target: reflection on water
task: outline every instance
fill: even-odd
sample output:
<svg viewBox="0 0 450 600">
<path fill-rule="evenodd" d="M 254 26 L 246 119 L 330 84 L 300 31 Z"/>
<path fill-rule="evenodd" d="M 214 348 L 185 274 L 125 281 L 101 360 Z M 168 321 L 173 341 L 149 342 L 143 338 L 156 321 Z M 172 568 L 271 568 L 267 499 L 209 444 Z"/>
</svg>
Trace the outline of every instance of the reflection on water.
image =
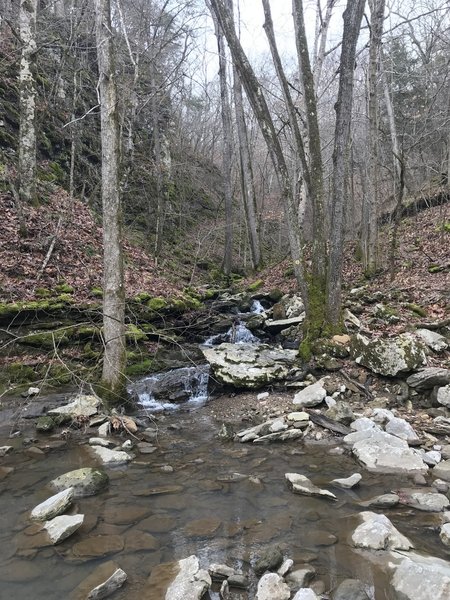
<svg viewBox="0 0 450 600">
<path fill-rule="evenodd" d="M 284 472 L 301 472 L 325 488 L 331 479 L 350 475 L 358 468 L 350 457 L 328 455 L 328 446 L 313 445 L 306 448 L 298 443 L 263 447 L 222 442 L 214 438 L 217 427 L 200 409 L 194 412 L 171 414 L 161 421 L 157 453 L 139 456 L 128 466 L 110 471 L 110 488 L 101 495 L 77 500 L 78 512 L 86 514 L 86 521 L 81 530 L 57 547 L 40 548 L 28 518 L 29 511 L 52 493 L 45 485 L 54 477 L 69 470 L 96 464 L 87 449 L 70 441 L 67 449 L 52 449 L 42 457 L 29 455 L 19 440 L 0 439 L 0 445 L 16 443 L 18 450 L 2 459 L 2 466 L 12 466 L 15 470 L 2 481 L 2 510 L 0 514 L 0 559 L 1 597 L 16 600 L 69 598 L 74 589 L 101 563 L 113 559 L 128 573 L 128 584 L 113 597 L 122 600 L 146 599 L 146 579 L 156 564 L 197 553 L 204 567 L 213 562 L 225 562 L 248 573 L 255 556 L 270 544 L 278 543 L 297 566 L 310 562 L 328 589 L 347 577 L 358 577 L 365 581 L 368 590 L 376 588 L 376 600 L 387 600 L 383 577 L 372 564 L 348 546 L 348 534 L 354 527 L 354 515 L 360 510 L 359 502 L 409 483 L 397 477 L 375 477 L 364 472 L 360 487 L 355 490 L 332 489 L 338 497 L 337 502 L 294 495 L 286 489 Z M 434 528 L 436 516 L 401 508 L 385 512 L 395 525 L 424 551 L 446 558 Z M 97 558 L 80 557 L 78 543 L 93 536 L 110 536 L 111 555 Z M 153 539 L 151 550 L 139 549 Z M 174 472 L 162 472 L 161 467 L 172 466 Z M 337 543 L 332 543 L 331 534 L 337 537 Z M 170 429 L 174 422 L 180 429 Z M 254 586 L 248 597 L 254 597 Z"/>
</svg>

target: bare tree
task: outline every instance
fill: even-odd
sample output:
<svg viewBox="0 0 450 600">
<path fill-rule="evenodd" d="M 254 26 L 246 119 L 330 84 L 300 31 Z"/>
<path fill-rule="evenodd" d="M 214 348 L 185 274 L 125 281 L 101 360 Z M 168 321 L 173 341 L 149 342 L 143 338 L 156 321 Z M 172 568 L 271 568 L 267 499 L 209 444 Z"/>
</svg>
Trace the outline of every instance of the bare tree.
<svg viewBox="0 0 450 600">
<path fill-rule="evenodd" d="M 126 360 L 124 315 L 125 307 L 124 273 L 122 243 L 122 216 L 119 179 L 119 136 L 113 38 L 111 22 L 110 0 L 95 0 L 97 53 L 98 59 L 101 118 L 103 237 L 104 254 L 103 267 L 103 286 L 104 290 L 103 307 L 103 328 L 104 352 L 101 391 L 103 397 L 111 404 L 117 404 L 125 399 L 126 394 L 125 385 L 125 364 Z"/>
</svg>

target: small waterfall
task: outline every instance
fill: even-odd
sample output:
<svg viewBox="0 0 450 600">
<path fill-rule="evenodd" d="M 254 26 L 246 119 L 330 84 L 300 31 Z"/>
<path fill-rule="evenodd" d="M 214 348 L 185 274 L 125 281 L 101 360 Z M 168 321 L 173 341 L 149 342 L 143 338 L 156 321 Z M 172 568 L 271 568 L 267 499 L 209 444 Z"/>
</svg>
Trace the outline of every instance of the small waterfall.
<svg viewBox="0 0 450 600">
<path fill-rule="evenodd" d="M 265 313 L 265 310 L 260 301 L 255 299 L 256 300 L 253 300 L 250 308 L 250 312 L 256 314 L 261 314 Z"/>
<path fill-rule="evenodd" d="M 232 325 L 226 333 L 214 335 L 208 338 L 205 341 L 203 345 L 208 346 L 215 346 L 224 343 L 258 343 L 261 341 L 240 321 Z"/>
<path fill-rule="evenodd" d="M 135 397 L 146 409 L 155 412 L 166 410 L 178 410 L 181 404 L 183 407 L 200 406 L 206 402 L 208 398 L 209 364 L 191 367 L 185 367 L 152 375 L 132 384 L 129 389 L 130 394 Z"/>
</svg>

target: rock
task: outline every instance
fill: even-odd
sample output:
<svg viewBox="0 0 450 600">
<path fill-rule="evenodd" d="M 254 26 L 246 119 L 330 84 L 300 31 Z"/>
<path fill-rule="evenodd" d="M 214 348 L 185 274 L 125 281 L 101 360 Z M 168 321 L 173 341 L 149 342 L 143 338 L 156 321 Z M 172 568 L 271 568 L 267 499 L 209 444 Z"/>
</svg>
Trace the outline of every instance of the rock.
<svg viewBox="0 0 450 600">
<path fill-rule="evenodd" d="M 280 350 L 264 344 L 231 344 L 225 343 L 215 347 L 203 347 L 202 351 L 212 370 L 219 382 L 239 388 L 245 388 L 256 389 L 264 386 L 271 382 L 284 379 L 297 361 L 297 352 L 293 350 Z"/>
<path fill-rule="evenodd" d="M 218 564 L 214 563 L 209 566 L 208 571 L 211 576 L 212 580 L 219 581 L 226 579 L 235 573 L 234 569 L 224 564 Z"/>
<path fill-rule="evenodd" d="M 76 589 L 71 597 L 72 600 L 99 600 L 107 597 L 112 594 L 123 585 L 127 578 L 126 574 L 120 568 L 117 563 L 111 561 L 107 561 L 98 566 Z"/>
<path fill-rule="evenodd" d="M 385 427 L 385 431 L 390 434 L 405 440 L 410 444 L 416 444 L 420 443 L 420 439 L 414 430 L 406 420 L 396 417 L 391 418 Z"/>
<path fill-rule="evenodd" d="M 67 510 L 72 503 L 74 496 L 74 488 L 70 487 L 49 498 L 34 508 L 31 513 L 31 517 L 33 520 L 44 521 L 49 520 L 61 514 Z"/>
<path fill-rule="evenodd" d="M 283 560 L 283 554 L 279 546 L 273 546 L 268 548 L 256 562 L 254 566 L 254 570 L 256 574 L 260 575 L 266 571 L 275 570 L 282 564 Z"/>
<path fill-rule="evenodd" d="M 214 536 L 220 527 L 222 523 L 220 520 L 214 517 L 209 518 L 205 518 L 196 520 L 190 522 L 184 527 L 183 531 L 186 536 L 190 538 L 210 538 Z"/>
<path fill-rule="evenodd" d="M 109 421 L 109 420 L 100 425 L 98 429 L 98 435 L 101 437 L 107 437 L 110 435 L 111 431 L 111 425 Z"/>
<path fill-rule="evenodd" d="M 302 422 L 308 422 L 310 418 L 308 413 L 301 411 L 299 412 L 292 412 L 286 415 L 287 420 L 295 423 Z"/>
<path fill-rule="evenodd" d="M 332 480 L 330 483 L 346 489 L 350 489 L 357 485 L 361 480 L 362 478 L 361 474 L 358 473 L 354 473 L 354 474 L 346 478 L 336 479 Z"/>
<path fill-rule="evenodd" d="M 312 407 L 316 406 L 322 402 L 326 398 L 327 393 L 323 385 L 326 378 L 322 378 L 322 379 L 313 384 L 310 385 L 295 394 L 293 401 L 294 404 L 302 408 L 305 407 Z"/>
<path fill-rule="evenodd" d="M 448 408 L 450 408 L 450 385 L 445 385 L 447 386 L 439 387 L 437 390 L 436 395 L 436 399 L 439 404 Z"/>
<path fill-rule="evenodd" d="M 75 397 L 74 401 L 66 405 L 52 409 L 48 411 L 48 415 L 67 415 L 74 419 L 81 417 L 90 417 L 96 414 L 101 403 L 100 399 L 93 395 L 87 395 L 81 394 Z"/>
<path fill-rule="evenodd" d="M 145 430 L 141 432 L 141 436 L 147 441 L 149 442 L 153 442 L 157 440 L 159 433 L 158 429 L 154 428 L 146 428 Z"/>
<path fill-rule="evenodd" d="M 312 589 L 308 588 L 302 588 L 297 591 L 297 592 L 294 597 L 293 600 L 319 600 L 319 598 Z"/>
<path fill-rule="evenodd" d="M 445 386 L 450 384 L 450 369 L 435 367 L 431 367 L 429 368 L 424 368 L 410 376 L 406 379 L 406 383 L 415 390 L 420 391 L 431 389 L 436 386 Z"/>
<path fill-rule="evenodd" d="M 240 589 L 246 589 L 249 587 L 250 583 L 248 579 L 248 578 L 241 574 L 233 574 L 228 578 L 228 582 L 230 587 L 234 587 Z"/>
<path fill-rule="evenodd" d="M 29 387 L 27 391 L 25 393 L 25 397 L 32 397 L 40 394 L 40 388 L 36 387 Z"/>
<path fill-rule="evenodd" d="M 410 506 L 416 509 L 428 512 L 441 512 L 450 505 L 450 502 L 446 496 L 440 493 L 424 491 L 424 492 L 412 489 L 404 489 L 404 488 L 397 491 L 400 498 L 400 503 Z"/>
<path fill-rule="evenodd" d="M 317 496 L 335 500 L 337 499 L 336 496 L 327 490 L 318 488 L 305 476 L 300 474 L 292 473 L 286 473 L 285 477 L 288 482 L 288 487 L 295 493 L 310 496 Z"/>
<path fill-rule="evenodd" d="M 12 467 L 0 467 L 0 482 L 4 480 L 7 476 L 13 472 L 14 472 L 14 468 Z"/>
<path fill-rule="evenodd" d="M 358 329 L 361 328 L 361 321 L 347 308 L 345 308 L 343 312 L 343 318 L 345 323 L 349 323 Z"/>
<path fill-rule="evenodd" d="M 277 574 L 284 578 L 286 575 L 291 569 L 294 563 L 292 559 L 286 559 L 286 561 L 285 559 L 279 568 L 278 567 Z"/>
<path fill-rule="evenodd" d="M 377 496 L 365 502 L 360 503 L 363 506 L 370 507 L 385 508 L 389 508 L 398 505 L 400 501 L 399 495 L 390 493 L 392 494 L 385 494 Z"/>
<path fill-rule="evenodd" d="M 125 551 L 127 552 L 152 551 L 159 549 L 160 544 L 157 538 L 149 533 L 141 531 L 131 531 L 126 534 Z"/>
<path fill-rule="evenodd" d="M 224 581 L 223 579 L 219 592 L 219 597 L 223 600 L 229 600 L 230 598 L 230 593 L 228 581 L 225 579 Z"/>
<path fill-rule="evenodd" d="M 353 443 L 352 452 L 365 467 L 371 472 L 386 473 L 403 473 L 413 475 L 427 473 L 428 467 L 421 458 L 420 455 L 409 448 L 407 442 L 389 434 L 384 432 L 372 430 L 367 430 L 362 432 L 356 432 L 345 437 L 344 440 L 347 443 Z"/>
<path fill-rule="evenodd" d="M 303 432 L 299 429 L 291 429 L 283 432 L 268 434 L 264 436 L 259 437 L 253 440 L 253 443 L 279 442 L 289 441 L 303 437 Z"/>
<path fill-rule="evenodd" d="M 305 318 L 304 312 L 301 316 L 275 320 L 267 319 L 265 323 L 265 327 L 270 333 L 275 334 L 294 326 L 302 324 Z"/>
<path fill-rule="evenodd" d="M 36 431 L 40 432 L 45 433 L 51 432 L 56 426 L 56 422 L 55 421 L 52 417 L 48 416 L 41 416 L 37 419 L 36 426 Z"/>
<path fill-rule="evenodd" d="M 115 445 L 115 442 L 111 440 L 104 439 L 104 437 L 90 437 L 88 441 L 89 445 L 94 446 L 98 445 L 103 447 L 108 448 Z"/>
<path fill-rule="evenodd" d="M 94 495 L 104 490 L 109 485 L 109 478 L 107 474 L 100 469 L 92 468 L 82 468 L 64 474 L 51 481 L 50 484 L 54 489 L 63 490 L 70 487 L 74 487 L 74 497 L 76 498 Z"/>
<path fill-rule="evenodd" d="M 440 479 L 437 479 L 432 482 L 432 485 L 438 492 L 446 494 L 449 490 L 450 486 L 449 483 Z"/>
<path fill-rule="evenodd" d="M 199 564 L 199 559 L 193 555 L 172 563 L 161 564 L 157 565 L 152 571 L 147 583 L 147 587 L 151 595 L 147 597 L 156 600 L 196 600 L 200 600 L 212 584 L 211 578 L 207 571 L 200 569 Z M 146 600 L 147 596 L 143 595 L 141 600 Z"/>
<path fill-rule="evenodd" d="M 370 598 L 367 594 L 364 586 L 362 582 L 358 580 L 354 579 L 347 579 L 342 581 L 332 596 L 333 600 L 370 600 Z"/>
<path fill-rule="evenodd" d="M 441 453 L 435 450 L 434 450 L 422 453 L 422 458 L 427 465 L 432 466 L 436 466 L 442 459 Z"/>
<path fill-rule="evenodd" d="M 445 523 L 441 528 L 439 536 L 443 544 L 450 547 L 450 523 Z"/>
<path fill-rule="evenodd" d="M 394 339 L 379 338 L 371 340 L 361 334 L 357 334 L 352 339 L 351 350 L 352 356 L 356 362 L 368 368 L 374 372 L 386 376 L 395 376 L 401 373 L 409 372 L 419 368 L 426 364 L 426 355 L 424 350 L 424 346 L 409 334 L 401 334 Z"/>
<path fill-rule="evenodd" d="M 136 445 L 138 449 L 141 454 L 150 454 L 154 453 L 157 449 L 157 447 L 147 442 L 140 442 Z"/>
<path fill-rule="evenodd" d="M 175 403 L 187 401 L 191 396 L 194 390 L 198 389 L 209 375 L 209 365 L 199 365 L 201 366 L 189 367 L 173 368 L 156 376 L 152 375 L 144 378 L 137 382 L 133 383 L 132 390 L 132 395 L 137 398 L 149 398 L 149 394 L 156 402 L 166 402 Z"/>
<path fill-rule="evenodd" d="M 133 459 L 133 455 L 127 453 L 123 451 L 113 450 L 100 446 L 92 446 L 91 451 L 100 459 L 103 464 L 110 465 L 119 465 L 127 463 Z"/>
<path fill-rule="evenodd" d="M 435 557 L 425 557 L 412 552 L 406 557 L 392 553 L 393 555 L 398 557 L 401 562 L 396 568 L 390 584 L 395 594 L 395 598 L 400 598 L 404 600 L 448 600 L 450 587 L 450 563 Z"/>
<path fill-rule="evenodd" d="M 433 469 L 433 475 L 436 477 L 448 482 L 450 482 L 450 460 L 445 460 L 436 465 Z"/>
<path fill-rule="evenodd" d="M 72 554 L 75 559 L 88 560 L 110 555 L 122 551 L 124 547 L 124 542 L 122 537 L 118 535 L 95 535 L 87 538 L 75 544 L 72 548 Z"/>
<path fill-rule="evenodd" d="M 366 417 L 362 417 L 357 419 L 350 424 L 350 428 L 355 431 L 377 430 L 380 431 L 382 430 L 370 419 Z"/>
<path fill-rule="evenodd" d="M 353 545 L 358 548 L 362 548 L 374 550 L 386 550 L 390 549 L 407 550 L 411 549 L 413 546 L 411 542 L 397 530 L 386 516 L 367 511 L 359 514 L 358 516 L 363 522 L 353 532 L 351 538 Z"/>
<path fill-rule="evenodd" d="M 274 573 L 267 573 L 259 580 L 255 600 L 289 600 L 291 595 L 290 588 L 278 574 Z"/>
<path fill-rule="evenodd" d="M 76 514 L 78 515 L 67 515 L 57 516 L 51 520 L 46 522 L 43 527 L 47 532 L 50 539 L 53 544 L 58 544 L 74 533 L 83 523 L 84 519 L 84 515 Z"/>
<path fill-rule="evenodd" d="M 383 425 L 388 422 L 395 417 L 395 414 L 390 410 L 382 408 L 374 408 L 372 412 L 371 420 L 378 424 Z"/>
<path fill-rule="evenodd" d="M 293 592 L 299 589 L 307 586 L 311 582 L 315 575 L 316 571 L 314 567 L 306 566 L 305 567 L 296 569 L 287 574 L 286 581 Z"/>
<path fill-rule="evenodd" d="M 421 340 L 427 346 L 436 352 L 442 352 L 448 348 L 448 343 L 445 337 L 441 335 L 436 332 L 426 329 L 417 329 L 415 333 Z"/>
<path fill-rule="evenodd" d="M 127 575 L 122 569 L 118 568 L 114 572 L 108 579 L 98 586 L 91 590 L 86 599 L 87 600 L 98 600 L 106 598 L 114 593 L 116 590 L 120 589 L 127 579 Z"/>
<path fill-rule="evenodd" d="M 325 414 L 329 418 L 341 423 L 348 425 L 354 420 L 354 415 L 352 410 L 350 406 L 347 402 L 339 401 L 333 406 L 329 407 Z"/>
<path fill-rule="evenodd" d="M 0 457 L 3 457 L 14 450 L 12 446 L 1 446 L 0 449 Z"/>
</svg>

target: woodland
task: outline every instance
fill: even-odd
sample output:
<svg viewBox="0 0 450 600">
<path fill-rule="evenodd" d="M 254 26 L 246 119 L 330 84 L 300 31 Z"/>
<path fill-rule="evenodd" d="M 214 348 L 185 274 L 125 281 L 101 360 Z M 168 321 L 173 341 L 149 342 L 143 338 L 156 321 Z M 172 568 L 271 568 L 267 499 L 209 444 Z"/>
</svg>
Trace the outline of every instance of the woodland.
<svg viewBox="0 0 450 600">
<path fill-rule="evenodd" d="M 259 7 L 265 48 L 255 54 L 241 39 L 240 6 L 230 0 L 117 2 L 14 2 L 1 0 L 1 114 L 0 127 L 2 227 L 2 296 L 5 319 L 14 314 L 7 305 L 59 297 L 73 306 L 103 299 L 103 381 L 123 391 L 126 355 L 127 301 L 143 293 L 155 307 L 171 294 L 179 308 L 198 308 L 203 294 L 213 289 L 260 283 L 268 289 L 272 275 L 283 271 L 281 288 L 300 291 L 307 311 L 299 351 L 304 360 L 311 358 L 311 342 L 342 331 L 343 279 L 347 270 L 369 284 L 377 275 L 393 281 L 404 263 L 399 258 L 398 230 L 403 216 L 447 203 L 450 166 L 449 8 L 446 2 L 360 1 L 343 6 L 336 2 L 293 2 L 289 17 L 292 45 L 290 55 L 282 56 L 270 1 L 264 0 Z M 445 210 L 441 209 L 436 224 L 438 247 L 428 266 L 438 272 L 448 272 Z"/>
</svg>

